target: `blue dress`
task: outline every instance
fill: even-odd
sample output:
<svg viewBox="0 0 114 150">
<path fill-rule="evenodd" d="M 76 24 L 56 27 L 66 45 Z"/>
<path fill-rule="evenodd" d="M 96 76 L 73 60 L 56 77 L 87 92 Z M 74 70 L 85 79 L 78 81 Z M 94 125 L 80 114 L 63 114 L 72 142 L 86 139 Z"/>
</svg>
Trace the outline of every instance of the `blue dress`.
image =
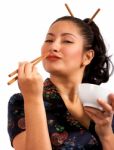
<svg viewBox="0 0 114 150">
<path fill-rule="evenodd" d="M 102 150 L 102 146 L 98 137 L 96 133 L 95 132 L 95 126 L 94 122 L 91 121 L 89 128 L 87 129 L 71 116 L 70 112 L 67 109 L 64 103 L 55 86 L 50 80 L 49 78 L 45 80 L 44 85 L 44 91 L 43 93 L 44 103 L 46 111 L 47 121 L 50 138 L 53 150 Z M 20 133 L 26 130 L 25 121 L 24 108 L 24 104 L 23 97 L 20 92 L 12 96 L 9 101 L 8 106 L 8 131 L 11 142 L 11 145 L 15 136 Z M 113 132 L 114 130 L 114 122 L 113 120 L 112 124 Z"/>
</svg>

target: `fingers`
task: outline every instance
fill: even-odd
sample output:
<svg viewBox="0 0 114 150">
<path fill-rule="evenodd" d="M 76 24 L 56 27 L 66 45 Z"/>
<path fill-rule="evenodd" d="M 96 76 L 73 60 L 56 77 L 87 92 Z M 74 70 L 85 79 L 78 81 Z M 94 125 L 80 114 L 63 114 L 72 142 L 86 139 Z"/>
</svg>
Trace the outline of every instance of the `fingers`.
<svg viewBox="0 0 114 150">
<path fill-rule="evenodd" d="M 113 113 L 112 112 L 110 113 L 105 111 L 101 111 L 97 109 L 85 107 L 84 109 L 86 113 L 95 123 L 100 125 L 107 124 L 111 124 L 112 116 L 113 118 Z"/>
<path fill-rule="evenodd" d="M 30 63 L 26 63 L 24 67 L 25 67 L 24 70 L 25 76 L 27 77 L 31 76 L 32 70 L 33 72 L 32 66 L 34 66 Z"/>
<path fill-rule="evenodd" d="M 112 112 L 112 108 L 111 105 L 110 105 L 106 102 L 100 99 L 97 100 L 99 104 L 103 109 L 103 111 L 108 112 L 106 113 L 111 113 Z"/>
<path fill-rule="evenodd" d="M 104 112 L 106 111 L 102 112 L 105 117 L 110 117 L 114 114 L 111 112 Z"/>
<path fill-rule="evenodd" d="M 93 121 L 95 119 L 96 121 L 97 118 L 102 119 L 103 119 L 104 116 L 103 115 L 101 111 L 97 109 L 88 107 L 86 107 L 84 108 L 85 112 L 90 116 L 88 117 L 92 117 Z"/>
<path fill-rule="evenodd" d="M 33 66 L 33 72 L 36 73 L 37 73 L 37 68 L 34 64 Z"/>
<path fill-rule="evenodd" d="M 96 113 L 87 109 L 85 109 L 86 114 L 96 123 L 100 121 L 98 120 L 102 120 L 102 115 L 99 115 L 99 119 L 97 115 L 99 114 L 97 113 Z"/>
<path fill-rule="evenodd" d="M 18 78 L 22 77 L 24 75 L 25 65 L 27 62 L 20 62 L 18 68 Z"/>
<path fill-rule="evenodd" d="M 23 63 L 19 63 L 18 72 L 18 76 L 22 76 L 20 77 L 24 76 L 29 77 L 33 71 L 33 70 L 37 71 L 35 70 L 37 69 L 32 69 L 36 67 L 31 63 L 27 62 L 21 62 Z"/>
<path fill-rule="evenodd" d="M 102 126 L 105 125 L 109 125 L 110 124 L 111 126 L 112 118 L 113 117 L 105 115 L 102 113 L 94 113 L 87 111 L 86 110 L 86 114 L 96 123 L 94 124 Z"/>
<path fill-rule="evenodd" d="M 95 116 L 99 117 L 101 119 L 108 117 L 111 117 L 113 113 L 113 111 L 111 105 L 110 105 L 106 102 L 100 99 L 98 99 L 98 101 L 99 105 L 104 109 L 102 111 L 94 108 L 89 107 L 85 107 L 84 109 L 85 111 L 90 113 Z"/>
<path fill-rule="evenodd" d="M 110 94 L 109 94 L 108 98 L 110 99 L 114 99 L 114 94 L 112 93 Z"/>
<path fill-rule="evenodd" d="M 112 108 L 114 112 L 114 94 L 109 94 L 109 97 L 108 95 L 109 102 L 112 107 Z"/>
</svg>

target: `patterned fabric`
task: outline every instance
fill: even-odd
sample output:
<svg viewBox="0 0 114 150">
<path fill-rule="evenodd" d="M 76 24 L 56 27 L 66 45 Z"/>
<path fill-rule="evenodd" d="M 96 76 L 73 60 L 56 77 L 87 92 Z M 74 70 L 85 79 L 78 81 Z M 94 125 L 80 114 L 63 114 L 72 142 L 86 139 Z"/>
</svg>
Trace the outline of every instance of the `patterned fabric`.
<svg viewBox="0 0 114 150">
<path fill-rule="evenodd" d="M 95 128 L 95 126 L 93 122 L 91 122 L 89 129 L 84 128 L 78 121 L 74 119 L 68 111 L 65 105 L 56 88 L 49 78 L 45 80 L 44 85 L 44 91 L 43 95 L 46 112 L 47 118 L 48 128 L 53 150 L 102 150 L 101 144 L 95 132 L 94 126 Z M 9 101 L 8 106 L 8 132 L 10 137 L 11 143 L 16 135 L 26 130 L 25 124 L 24 113 L 24 105 L 23 98 L 20 92 L 12 96 Z M 113 128 L 114 126 L 114 120 L 113 122 Z"/>
</svg>

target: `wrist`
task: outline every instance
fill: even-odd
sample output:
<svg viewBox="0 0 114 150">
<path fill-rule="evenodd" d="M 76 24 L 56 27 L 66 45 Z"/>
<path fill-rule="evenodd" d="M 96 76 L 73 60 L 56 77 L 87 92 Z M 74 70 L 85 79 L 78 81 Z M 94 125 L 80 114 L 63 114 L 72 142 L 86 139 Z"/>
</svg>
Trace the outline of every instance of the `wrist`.
<svg viewBox="0 0 114 150">
<path fill-rule="evenodd" d="M 40 95 L 36 96 L 25 96 L 24 99 L 24 105 L 33 105 L 31 104 L 36 105 L 39 104 L 37 105 L 43 104 L 43 95 Z"/>
<path fill-rule="evenodd" d="M 113 137 L 114 139 L 114 135 L 113 132 L 108 133 L 110 134 L 100 137 L 99 137 L 102 143 L 106 143 L 110 142 Z"/>
<path fill-rule="evenodd" d="M 101 140 L 103 150 L 114 150 L 114 134 L 112 133 L 100 139 L 100 142 Z"/>
</svg>

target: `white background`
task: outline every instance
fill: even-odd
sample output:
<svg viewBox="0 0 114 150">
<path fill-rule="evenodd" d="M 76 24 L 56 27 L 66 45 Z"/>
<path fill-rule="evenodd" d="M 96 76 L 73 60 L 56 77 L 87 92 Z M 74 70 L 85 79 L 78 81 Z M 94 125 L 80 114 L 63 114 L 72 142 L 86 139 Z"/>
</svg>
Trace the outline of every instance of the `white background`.
<svg viewBox="0 0 114 150">
<path fill-rule="evenodd" d="M 65 0 L 8 0 L 0 0 L 0 150 L 12 150 L 10 144 L 9 137 L 7 131 L 7 104 L 9 99 L 11 95 L 19 91 L 18 87 L 16 82 L 9 86 L 6 84 L 9 79 L 7 75 L 11 72 L 16 69 L 20 61 L 28 60 L 32 60 L 40 55 L 40 48 L 42 44 L 49 26 L 56 18 L 69 14 L 64 5 L 66 2 L 70 7 L 75 16 L 83 19 L 87 17 L 91 17 L 93 13 L 98 9 L 96 8 L 101 8 L 101 10 L 97 16 L 94 20 L 100 28 L 103 35 L 109 51 L 108 52 L 110 56 L 114 54 L 114 46 L 113 41 L 114 37 L 114 10 L 112 0 Z M 107 83 L 102 85 L 109 88 L 114 92 L 114 74 Z M 44 71 L 41 64 L 37 66 L 44 79 L 48 75 Z M 114 55 L 112 58 L 114 63 Z"/>
</svg>

